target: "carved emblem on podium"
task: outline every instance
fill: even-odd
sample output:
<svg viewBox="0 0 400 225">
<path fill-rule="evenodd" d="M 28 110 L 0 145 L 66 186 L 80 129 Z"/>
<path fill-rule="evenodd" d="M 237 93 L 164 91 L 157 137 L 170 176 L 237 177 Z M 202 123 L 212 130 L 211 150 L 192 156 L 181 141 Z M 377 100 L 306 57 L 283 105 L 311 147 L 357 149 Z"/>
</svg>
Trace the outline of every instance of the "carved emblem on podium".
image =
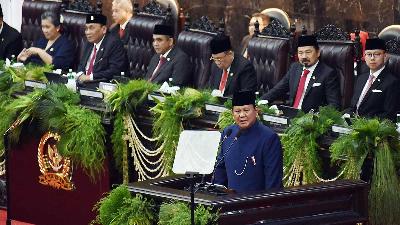
<svg viewBox="0 0 400 225">
<path fill-rule="evenodd" d="M 42 137 L 39 143 L 38 150 L 38 162 L 41 174 L 39 177 L 39 183 L 48 186 L 58 189 L 69 190 L 73 190 L 75 187 L 72 181 L 72 168 L 71 161 L 69 158 L 61 156 L 58 151 L 56 144 L 61 138 L 59 134 L 50 132 L 46 132 Z"/>
</svg>

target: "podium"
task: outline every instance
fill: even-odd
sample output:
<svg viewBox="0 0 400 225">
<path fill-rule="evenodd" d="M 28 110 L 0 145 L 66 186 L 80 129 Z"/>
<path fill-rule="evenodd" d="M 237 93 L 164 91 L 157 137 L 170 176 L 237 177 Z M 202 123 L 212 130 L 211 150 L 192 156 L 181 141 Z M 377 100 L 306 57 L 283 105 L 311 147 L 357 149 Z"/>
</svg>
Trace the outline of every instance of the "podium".
<svg viewBox="0 0 400 225">
<path fill-rule="evenodd" d="M 105 160 L 102 173 L 93 180 L 85 173 L 81 167 L 77 166 L 72 162 L 72 168 L 70 183 L 68 179 L 51 179 L 52 174 L 42 174 L 43 167 L 40 162 L 39 149 L 43 140 L 44 134 L 40 134 L 36 130 L 33 124 L 24 127 L 20 137 L 19 144 L 13 146 L 9 146 L 7 153 L 8 172 L 7 176 L 8 202 L 8 220 L 17 220 L 34 224 L 43 225 L 87 225 L 95 218 L 96 213 L 91 211 L 95 204 L 104 194 L 110 190 L 110 185 L 108 159 Z M 60 166 L 64 161 L 59 162 Z"/>
<path fill-rule="evenodd" d="M 330 182 L 312 185 L 308 185 L 267 192 L 259 192 L 244 194 L 229 194 L 221 196 L 214 195 L 204 192 L 197 192 L 195 198 L 195 203 L 213 207 L 215 210 L 219 209 L 219 225 L 275 224 L 284 225 L 305 224 L 309 225 L 316 224 L 331 224 L 354 225 L 357 223 L 363 223 L 368 221 L 368 184 L 362 181 L 340 180 L 341 181 Z M 133 183 L 128 186 L 132 194 L 141 194 L 146 197 L 154 200 L 159 203 L 166 200 L 177 200 L 190 203 L 190 192 L 185 190 L 189 185 L 189 178 L 179 175 Z"/>
</svg>

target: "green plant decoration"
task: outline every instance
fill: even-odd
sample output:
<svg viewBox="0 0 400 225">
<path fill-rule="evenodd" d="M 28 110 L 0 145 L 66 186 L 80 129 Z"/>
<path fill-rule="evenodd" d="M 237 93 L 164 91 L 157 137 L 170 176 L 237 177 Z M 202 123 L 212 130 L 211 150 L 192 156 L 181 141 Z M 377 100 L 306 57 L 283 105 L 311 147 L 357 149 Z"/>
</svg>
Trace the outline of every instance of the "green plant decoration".
<svg viewBox="0 0 400 225">
<path fill-rule="evenodd" d="M 232 100 L 227 100 L 224 104 L 224 106 L 227 110 L 219 114 L 219 115 L 216 125 L 215 123 L 215 127 L 218 127 L 220 131 L 222 131 L 227 127 L 235 123 L 232 112 Z"/>
<path fill-rule="evenodd" d="M 163 203 L 160 208 L 159 216 L 159 220 L 158 225 L 191 225 L 191 214 L 189 206 L 185 203 L 181 202 L 175 202 L 173 203 Z M 203 205 L 198 205 L 195 210 L 195 225 L 210 225 L 217 224 L 218 217 L 217 213 L 212 212 L 212 208 L 208 207 L 204 207 Z"/>
<path fill-rule="evenodd" d="M 98 213 L 96 220 L 90 224 L 115 225 L 152 225 L 155 219 L 154 206 L 153 202 L 148 200 L 140 195 L 136 195 L 133 199 L 127 187 L 122 185 L 113 190 L 104 198 L 99 201 L 94 208 Z"/>
<path fill-rule="evenodd" d="M 0 129 L 5 130 L 12 126 L 13 128 L 9 136 L 11 142 L 17 144 L 22 127 L 21 124 L 28 120 L 36 120 L 40 125 L 41 131 L 45 132 L 49 130 L 58 132 L 62 137 L 58 145 L 58 148 L 63 156 L 69 157 L 75 162 L 81 165 L 92 179 L 98 174 L 103 166 L 103 162 L 105 158 L 105 150 L 104 141 L 105 131 L 102 125 L 100 116 L 94 112 L 83 108 L 77 105 L 79 102 L 79 96 L 75 93 L 71 91 L 63 85 L 50 85 L 45 89 L 40 89 L 2 104 L 0 110 L 3 114 L 5 119 L 0 123 Z M 3 146 L 2 139 L 0 146 Z"/>
<path fill-rule="evenodd" d="M 179 138 L 179 136 L 183 129 L 182 120 L 200 117 L 203 113 L 206 101 L 213 101 L 209 92 L 200 92 L 191 88 L 187 88 L 181 93 L 177 93 L 176 95 L 166 96 L 164 102 L 156 100 L 157 105 L 149 110 L 154 114 L 153 135 L 160 138 L 160 143 L 163 147 L 163 161 L 167 174 L 171 172 L 176 149 Z"/>
<path fill-rule="evenodd" d="M 25 80 L 34 80 L 38 81 L 47 82 L 47 79 L 44 74 L 46 72 L 50 72 L 52 71 L 53 65 L 48 65 L 40 66 L 33 64 L 28 64 L 23 67 L 19 68 L 7 67 L 2 67 L 5 69 L 4 73 L 8 73 L 11 77 L 14 83 L 21 83 Z"/>
<path fill-rule="evenodd" d="M 125 139 L 124 138 L 127 134 L 127 130 L 124 124 L 124 117 L 128 117 L 128 115 L 133 115 L 136 107 L 140 105 L 147 99 L 148 95 L 158 88 L 158 85 L 149 82 L 145 80 L 132 80 L 126 84 L 118 84 L 116 92 L 110 93 L 106 93 L 106 97 L 105 100 L 110 107 L 111 107 L 112 111 L 116 112 L 114 123 L 114 127 L 113 132 L 111 136 L 111 141 L 113 145 L 113 154 L 116 165 L 118 169 L 122 170 L 123 174 L 123 179 L 124 183 L 129 183 L 128 160 L 128 147 Z"/>
<path fill-rule="evenodd" d="M 397 206 L 400 201 L 400 187 L 395 164 L 398 160 L 400 147 L 399 142 L 399 135 L 394 124 L 387 120 L 369 119 L 360 118 L 355 120 L 352 126 L 352 131 L 348 134 L 343 135 L 336 140 L 330 147 L 332 163 L 341 163 L 342 174 L 345 179 L 360 179 L 360 175 L 362 166 L 367 157 L 372 157 L 374 164 L 369 195 L 369 222 L 374 225 L 378 225 L 382 224 L 389 225 L 396 225 L 400 220 L 400 208 Z"/>
<path fill-rule="evenodd" d="M 111 107 L 113 112 L 133 113 L 135 108 L 143 103 L 143 101 L 147 99 L 148 95 L 157 89 L 158 85 L 149 82 L 145 80 L 132 80 L 126 84 L 118 84 L 116 91 L 106 96 L 106 101 Z"/>
<path fill-rule="evenodd" d="M 306 184 L 318 182 L 318 179 L 321 175 L 321 163 L 317 151 L 319 147 L 317 140 L 319 137 L 327 132 L 333 124 L 342 124 L 341 114 L 333 108 L 328 106 L 329 107 L 321 107 L 318 114 L 311 113 L 305 114 L 301 114 L 291 122 L 291 126 L 286 129 L 284 134 L 281 139 L 284 151 L 284 184 L 286 187 L 291 186 L 297 186 L 301 184 Z"/>
</svg>

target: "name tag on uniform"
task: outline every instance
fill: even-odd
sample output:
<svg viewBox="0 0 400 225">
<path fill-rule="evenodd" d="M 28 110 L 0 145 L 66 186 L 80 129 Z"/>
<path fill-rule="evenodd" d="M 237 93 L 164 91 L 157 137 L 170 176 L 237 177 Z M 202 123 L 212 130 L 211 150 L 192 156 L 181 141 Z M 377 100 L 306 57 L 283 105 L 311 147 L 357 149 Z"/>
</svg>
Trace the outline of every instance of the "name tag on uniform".
<svg viewBox="0 0 400 225">
<path fill-rule="evenodd" d="M 312 87 L 316 87 L 321 86 L 321 83 L 313 83 Z"/>
</svg>

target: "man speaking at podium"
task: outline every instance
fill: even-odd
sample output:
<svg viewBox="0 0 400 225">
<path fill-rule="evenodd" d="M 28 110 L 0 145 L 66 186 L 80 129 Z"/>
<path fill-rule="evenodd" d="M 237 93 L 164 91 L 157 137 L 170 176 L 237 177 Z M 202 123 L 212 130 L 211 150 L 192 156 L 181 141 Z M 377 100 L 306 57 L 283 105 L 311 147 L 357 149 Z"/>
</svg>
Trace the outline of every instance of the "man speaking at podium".
<svg viewBox="0 0 400 225">
<path fill-rule="evenodd" d="M 232 99 L 233 106 L 233 116 L 236 124 L 228 127 L 223 132 L 221 138 L 221 149 L 217 157 L 214 179 L 214 183 L 223 185 L 240 193 L 252 191 L 261 191 L 282 187 L 282 180 L 283 168 L 281 143 L 277 134 L 257 120 L 257 115 L 259 111 L 255 106 L 255 93 L 251 91 L 235 92 Z"/>
</svg>

